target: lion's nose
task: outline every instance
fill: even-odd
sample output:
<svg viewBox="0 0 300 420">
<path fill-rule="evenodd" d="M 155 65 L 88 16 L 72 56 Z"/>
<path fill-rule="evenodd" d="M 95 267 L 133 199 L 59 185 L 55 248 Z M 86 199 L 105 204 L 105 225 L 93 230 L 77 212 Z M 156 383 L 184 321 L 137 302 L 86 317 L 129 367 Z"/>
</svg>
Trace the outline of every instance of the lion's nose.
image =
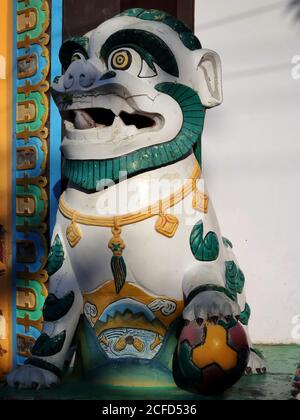
<svg viewBox="0 0 300 420">
<path fill-rule="evenodd" d="M 85 73 L 81 73 L 79 77 L 79 82 L 80 86 L 85 87 L 89 87 L 95 82 L 95 78 L 92 78 L 90 77 L 86 74 Z"/>
<path fill-rule="evenodd" d="M 67 72 L 64 76 L 63 85 L 64 83 L 64 88 L 66 89 L 70 89 L 74 84 L 74 78 L 73 74 L 69 73 L 67 75 Z"/>
<path fill-rule="evenodd" d="M 89 62 L 85 62 L 81 61 L 76 61 L 70 65 L 64 75 L 63 84 L 66 90 L 78 88 L 88 88 L 92 86 L 95 82 L 99 76 L 94 66 L 92 66 Z"/>
</svg>

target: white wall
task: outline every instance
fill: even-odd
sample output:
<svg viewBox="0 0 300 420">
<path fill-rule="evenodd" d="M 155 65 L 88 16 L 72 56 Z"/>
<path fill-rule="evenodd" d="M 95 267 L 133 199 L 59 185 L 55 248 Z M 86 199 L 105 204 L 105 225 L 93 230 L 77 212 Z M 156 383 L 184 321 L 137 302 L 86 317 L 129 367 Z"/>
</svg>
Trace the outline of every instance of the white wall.
<svg viewBox="0 0 300 420">
<path fill-rule="evenodd" d="M 300 20 L 296 23 L 286 11 L 287 1 L 265 0 L 196 0 L 196 32 L 204 47 L 216 50 L 222 57 L 224 78 L 224 105 L 208 112 L 204 137 L 204 168 L 207 184 L 216 209 L 223 234 L 233 241 L 235 252 L 246 275 L 248 300 L 253 312 L 250 328 L 255 342 L 266 343 L 288 343 L 297 341 L 292 338 L 292 318 L 300 312 L 300 89 L 300 81 L 291 79 L 292 57 L 300 54 Z"/>
</svg>

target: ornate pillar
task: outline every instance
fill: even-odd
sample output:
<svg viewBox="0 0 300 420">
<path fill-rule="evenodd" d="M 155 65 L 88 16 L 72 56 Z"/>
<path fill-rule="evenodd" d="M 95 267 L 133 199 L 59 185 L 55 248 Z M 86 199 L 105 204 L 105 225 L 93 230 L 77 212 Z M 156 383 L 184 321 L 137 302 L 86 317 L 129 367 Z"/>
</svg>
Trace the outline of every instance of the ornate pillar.
<svg viewBox="0 0 300 420">
<path fill-rule="evenodd" d="M 11 78 L 12 70 L 11 62 L 12 52 L 12 5 L 10 0 L 0 0 L 0 104 L 0 204 L 1 208 L 0 213 L 0 382 L 12 366 L 12 345 L 13 341 L 12 332 L 12 279 L 11 272 L 12 240 L 11 217 L 12 211 L 11 207 L 12 199 L 12 186 L 11 182 L 12 164 L 12 101 L 11 96 L 12 82 Z"/>
<path fill-rule="evenodd" d="M 16 112 L 15 130 L 16 134 L 15 145 L 16 169 L 16 194 L 15 198 L 16 208 L 16 221 L 15 226 L 16 250 L 13 263 L 16 270 L 16 353 L 17 363 L 21 363 L 29 356 L 31 348 L 39 335 L 42 324 L 42 309 L 48 293 L 45 284 L 48 278 L 45 268 L 48 251 L 48 230 L 47 219 L 48 215 L 47 164 L 49 146 L 48 142 L 49 86 L 48 78 L 50 65 L 48 44 L 49 38 L 48 30 L 50 19 L 50 13 L 48 1 L 44 0 L 17 0 L 16 21 L 16 78 L 15 82 Z"/>
</svg>

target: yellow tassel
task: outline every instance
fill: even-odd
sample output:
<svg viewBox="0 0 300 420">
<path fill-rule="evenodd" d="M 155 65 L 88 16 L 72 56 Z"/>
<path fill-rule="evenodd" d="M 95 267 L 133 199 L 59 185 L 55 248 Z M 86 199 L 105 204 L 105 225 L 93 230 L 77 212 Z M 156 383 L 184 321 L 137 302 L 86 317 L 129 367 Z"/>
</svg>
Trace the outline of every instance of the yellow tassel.
<svg viewBox="0 0 300 420">
<path fill-rule="evenodd" d="M 113 254 L 111 261 L 111 267 L 114 279 L 116 292 L 118 295 L 125 283 L 127 275 L 127 270 L 125 261 L 122 255 L 125 248 L 125 244 L 121 236 L 121 229 L 118 225 L 117 218 L 115 218 L 114 225 L 112 232 L 113 236 L 109 242 L 108 246 L 111 250 Z"/>
</svg>

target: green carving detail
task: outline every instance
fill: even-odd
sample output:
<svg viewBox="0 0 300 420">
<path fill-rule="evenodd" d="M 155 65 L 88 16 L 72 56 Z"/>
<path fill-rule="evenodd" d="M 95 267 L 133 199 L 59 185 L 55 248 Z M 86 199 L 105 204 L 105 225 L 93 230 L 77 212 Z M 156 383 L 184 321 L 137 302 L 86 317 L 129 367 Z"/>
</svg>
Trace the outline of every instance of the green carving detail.
<svg viewBox="0 0 300 420">
<path fill-rule="evenodd" d="M 231 241 L 228 239 L 224 237 L 222 239 L 223 243 L 226 248 L 230 248 L 233 249 L 233 245 Z"/>
<path fill-rule="evenodd" d="M 180 38 L 184 45 L 190 50 L 194 51 L 202 48 L 201 44 L 199 40 L 194 34 L 187 32 L 180 34 Z"/>
<path fill-rule="evenodd" d="M 56 235 L 55 239 L 51 247 L 50 252 L 48 258 L 48 265 L 47 269 L 48 273 L 50 276 L 57 272 L 62 266 L 64 261 L 64 252 L 62 244 L 59 235 Z"/>
<path fill-rule="evenodd" d="M 236 265 L 233 260 L 225 263 L 226 267 L 226 271 L 225 275 L 226 279 L 226 286 L 232 293 L 236 293 L 236 284 L 237 272 L 238 270 Z"/>
<path fill-rule="evenodd" d="M 247 326 L 248 325 L 251 314 L 251 310 L 249 305 L 246 302 L 245 308 L 243 312 L 241 312 L 240 317 L 240 321 L 243 325 Z"/>
<path fill-rule="evenodd" d="M 123 257 L 121 256 L 117 256 L 113 255 L 111 259 L 111 267 L 114 279 L 116 293 L 119 294 L 123 287 L 125 283 L 127 275 L 127 269 L 125 261 Z M 120 247 L 116 245 L 112 249 L 113 252 L 118 252 L 122 251 L 121 247 Z"/>
<path fill-rule="evenodd" d="M 191 50 L 201 49 L 202 47 L 200 42 L 196 36 L 192 32 L 190 28 L 182 22 L 176 19 L 168 13 L 159 10 L 153 9 L 147 10 L 140 8 L 133 8 L 123 12 L 118 16 L 125 16 L 136 17 L 140 19 L 149 21 L 158 22 L 165 24 L 179 34 L 181 40 L 186 47 Z"/>
<path fill-rule="evenodd" d="M 126 10 L 120 13 L 118 16 L 124 16 L 133 17 L 137 17 L 142 13 L 143 13 L 145 9 L 141 8 L 132 8 L 127 10 Z"/>
<path fill-rule="evenodd" d="M 59 299 L 53 294 L 51 294 L 47 297 L 43 311 L 43 316 L 45 321 L 49 322 L 53 322 L 58 320 L 65 316 L 69 311 L 73 304 L 74 303 L 75 295 L 73 291 L 71 291 L 63 297 Z"/>
<path fill-rule="evenodd" d="M 61 370 L 54 365 L 49 363 L 42 359 L 34 358 L 31 357 L 24 362 L 25 365 L 35 366 L 53 373 L 59 378 L 63 377 L 62 376 L 62 374 Z"/>
<path fill-rule="evenodd" d="M 106 73 L 101 77 L 100 81 L 101 80 L 106 80 L 116 77 L 116 72 L 112 71 L 110 71 Z"/>
<path fill-rule="evenodd" d="M 16 221 L 17 226 L 23 226 L 26 224 L 29 226 L 40 226 L 43 221 L 44 221 L 46 214 L 47 209 L 47 205 L 43 196 L 41 188 L 35 185 L 30 184 L 25 187 L 20 185 L 16 186 L 16 195 L 20 197 L 28 197 L 33 199 L 35 203 L 35 210 L 34 214 L 30 215 L 21 216 L 17 216 Z"/>
<path fill-rule="evenodd" d="M 213 261 L 217 259 L 219 255 L 219 243 L 217 235 L 213 232 L 209 232 L 203 239 L 204 233 L 204 229 L 203 222 L 199 221 L 194 227 L 191 234 L 190 239 L 190 244 L 192 252 L 195 258 L 200 261 Z"/>
<path fill-rule="evenodd" d="M 179 84 L 167 83 L 163 83 L 156 86 L 157 90 L 170 96 L 176 100 L 182 109 L 183 115 L 183 125 L 178 135 L 171 141 L 158 145 L 150 146 L 131 153 L 125 156 L 119 157 L 109 160 L 95 160 L 90 161 L 74 160 L 65 160 L 63 164 L 63 172 L 64 176 L 85 190 L 96 190 L 98 185 L 105 186 L 101 182 L 106 179 L 112 180 L 115 182 L 119 181 L 119 175 L 116 170 L 118 167 L 122 171 L 126 171 L 129 177 L 136 175 L 139 173 L 165 166 L 180 160 L 192 153 L 196 144 L 198 144 L 199 154 L 198 158 L 201 162 L 201 137 L 204 125 L 205 109 L 201 102 L 197 93 L 189 87 Z"/>
<path fill-rule="evenodd" d="M 193 363 L 192 356 L 192 349 L 188 342 L 184 342 L 179 345 L 179 347 L 177 357 L 178 364 L 182 375 L 183 375 L 183 377 L 189 381 L 191 385 L 194 383 L 199 383 L 201 380 L 202 375 L 202 371 L 196 367 L 197 366 Z"/>
<path fill-rule="evenodd" d="M 236 296 L 232 294 L 229 290 L 221 286 L 219 286 L 211 284 L 207 284 L 198 287 L 193 290 L 192 291 L 186 298 L 186 301 L 188 305 L 195 297 L 201 293 L 209 291 L 219 292 L 224 294 L 232 300 L 234 301 L 236 300 Z"/>
<path fill-rule="evenodd" d="M 28 316 L 30 321 L 39 321 L 42 316 L 42 309 L 44 305 L 46 297 L 46 291 L 42 284 L 34 280 L 17 279 L 17 288 L 28 289 L 34 291 L 36 299 L 36 305 L 34 309 L 29 311 L 30 310 L 25 310 L 17 308 L 16 311 L 16 315 L 18 319 L 25 319 L 26 316 Z"/>
<path fill-rule="evenodd" d="M 144 10 L 138 17 L 143 20 L 154 21 L 163 22 L 165 18 L 168 15 L 164 12 L 159 10 L 153 9 L 149 9 L 151 10 Z"/>
<path fill-rule="evenodd" d="M 244 288 L 245 280 L 244 274 L 243 273 L 236 265 L 234 261 L 228 261 L 224 264 L 226 264 L 226 270 L 225 274 L 226 280 L 226 287 L 234 294 L 241 294 Z"/>
<path fill-rule="evenodd" d="M 42 128 L 43 125 L 47 119 L 48 115 L 48 109 L 44 100 L 45 97 L 39 92 L 32 92 L 27 96 L 21 92 L 17 96 L 17 103 L 20 102 L 32 101 L 35 103 L 35 107 L 36 113 L 34 121 L 30 122 L 18 123 L 16 124 L 17 128 L 17 133 L 23 132 L 26 127 L 30 131 L 37 131 Z"/>
<path fill-rule="evenodd" d="M 100 54 L 106 61 L 115 48 L 131 48 L 136 50 L 148 64 L 153 71 L 155 70 L 154 62 L 158 64 L 162 69 L 173 76 L 178 77 L 179 73 L 177 62 L 173 53 L 164 41 L 153 33 L 138 29 L 126 29 L 118 31 L 109 37 L 102 47 Z"/>
<path fill-rule="evenodd" d="M 68 40 L 66 42 L 68 41 L 73 42 L 80 45 L 80 46 L 84 48 L 86 52 L 88 52 L 89 40 L 89 38 L 85 36 L 76 36 L 78 37 L 74 37 L 68 38 Z"/>
<path fill-rule="evenodd" d="M 238 272 L 236 282 L 236 290 L 238 294 L 241 294 L 243 291 L 245 283 L 245 277 L 243 272 L 241 271 L 243 270 L 238 269 Z"/>
<path fill-rule="evenodd" d="M 62 98 L 62 104 L 66 106 L 70 105 L 69 106 L 73 104 L 73 95 L 70 93 L 63 93 Z"/>
<path fill-rule="evenodd" d="M 42 0 L 30 0 L 30 8 L 34 8 L 36 10 L 37 18 L 37 23 L 35 27 L 31 30 L 27 30 L 17 35 L 17 42 L 24 41 L 27 35 L 32 40 L 37 38 L 44 33 L 48 26 L 48 22 L 49 20 L 48 16 L 47 9 L 43 7 L 44 1 Z M 25 0 L 17 3 L 17 11 L 26 11 L 28 8 L 27 2 Z"/>
<path fill-rule="evenodd" d="M 44 333 L 43 332 L 37 340 L 31 352 L 33 356 L 43 357 L 47 357 L 52 356 L 58 353 L 62 350 L 66 337 L 66 331 L 64 331 L 59 334 L 51 338 L 46 334 Z"/>
</svg>

